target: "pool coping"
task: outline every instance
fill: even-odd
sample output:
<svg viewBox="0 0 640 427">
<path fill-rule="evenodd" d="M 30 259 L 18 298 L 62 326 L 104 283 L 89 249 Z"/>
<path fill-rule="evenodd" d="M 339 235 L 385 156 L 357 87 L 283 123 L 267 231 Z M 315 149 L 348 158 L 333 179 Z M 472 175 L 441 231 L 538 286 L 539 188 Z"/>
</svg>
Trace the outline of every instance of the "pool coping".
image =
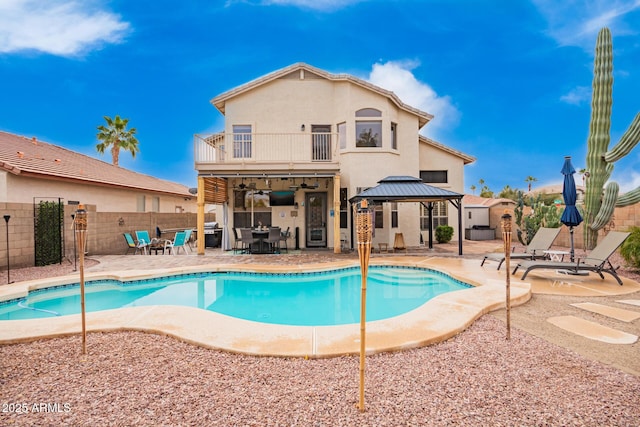
<svg viewBox="0 0 640 427">
<path fill-rule="evenodd" d="M 86 313 L 87 332 L 100 332 L 130 330 L 166 335 L 204 347 L 251 355 L 319 358 L 355 354 L 360 351 L 360 324 L 329 326 L 292 326 L 260 323 L 235 318 L 197 308 L 173 306 L 145 306 Z M 445 340 L 461 332 L 483 314 L 505 307 L 505 277 L 467 273 L 462 269 L 454 271 L 437 263 L 437 258 L 401 259 L 381 259 L 371 259 L 371 266 L 399 266 L 425 268 L 441 272 L 473 286 L 472 288 L 441 294 L 412 311 L 389 319 L 366 322 L 366 350 L 368 354 L 419 347 Z M 356 260 L 299 265 L 213 264 L 150 270 L 133 270 L 85 274 L 85 281 L 111 279 L 126 281 L 148 279 L 161 276 L 213 272 L 242 272 L 271 273 L 323 271 L 360 266 Z M 81 334 L 81 314 L 52 318 L 2 321 L 3 327 L 0 331 L 0 344 L 4 344 L 71 335 Z M 78 282 L 78 275 L 50 279 L 36 280 L 17 283 L 0 288 L 0 301 L 22 297 L 32 290 Z M 512 306 L 523 304 L 531 298 L 531 283 L 512 279 L 510 297 Z M 90 336 L 86 342 L 90 347 Z"/>
</svg>

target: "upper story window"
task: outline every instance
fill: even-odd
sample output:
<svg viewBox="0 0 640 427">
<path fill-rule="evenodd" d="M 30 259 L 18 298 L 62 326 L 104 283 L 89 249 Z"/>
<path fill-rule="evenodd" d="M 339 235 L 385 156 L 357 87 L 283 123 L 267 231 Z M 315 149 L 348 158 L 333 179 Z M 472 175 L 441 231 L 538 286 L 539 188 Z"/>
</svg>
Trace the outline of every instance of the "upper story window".
<svg viewBox="0 0 640 427">
<path fill-rule="evenodd" d="M 448 183 L 448 170 L 433 170 L 431 171 L 420 171 L 420 177 L 424 183 Z"/>
<path fill-rule="evenodd" d="M 248 158 L 252 157 L 252 140 L 251 125 L 233 125 L 233 158 Z"/>
<path fill-rule="evenodd" d="M 393 149 L 397 149 L 397 124 L 392 122 L 391 125 L 391 148 Z"/>
<path fill-rule="evenodd" d="M 364 120 L 366 118 L 373 118 L 382 117 L 382 111 L 372 108 L 362 108 L 364 109 L 357 110 L 355 114 L 356 118 L 362 118 L 362 120 L 356 120 L 356 147 L 382 147 L 382 120 Z"/>
<path fill-rule="evenodd" d="M 339 145 L 340 149 L 346 149 L 347 145 L 346 123 L 342 122 L 344 123 L 339 123 L 337 126 L 338 140 L 339 138 Z"/>
<path fill-rule="evenodd" d="M 382 147 L 382 121 L 356 121 L 356 147 Z"/>
</svg>

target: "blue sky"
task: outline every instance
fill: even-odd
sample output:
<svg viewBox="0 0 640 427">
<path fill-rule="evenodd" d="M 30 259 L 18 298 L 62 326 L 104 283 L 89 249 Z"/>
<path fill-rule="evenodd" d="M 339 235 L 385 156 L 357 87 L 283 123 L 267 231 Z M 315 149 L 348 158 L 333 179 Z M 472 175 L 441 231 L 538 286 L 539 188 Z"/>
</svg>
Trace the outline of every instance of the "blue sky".
<svg viewBox="0 0 640 427">
<path fill-rule="evenodd" d="M 478 159 L 465 168 L 465 191 L 482 179 L 496 193 L 506 185 L 526 190 L 526 177 L 536 177 L 535 187 L 560 182 L 564 155 L 570 155 L 577 170 L 585 166 L 595 39 L 601 26 L 611 28 L 614 46 L 614 98 L 611 147 L 627 128 L 640 107 L 640 0 L 492 0 L 240 0 L 212 1 L 0 0 L 0 130 L 38 138 L 97 158 L 95 128 L 104 123 L 103 116 L 121 115 L 137 128 L 141 151 L 134 160 L 127 152 L 120 155 L 120 166 L 191 186 L 197 185 L 193 162 L 193 134 L 221 131 L 224 118 L 208 101 L 216 95 L 285 66 L 301 61 L 333 73 L 349 73 L 395 92 L 405 102 L 436 116 L 421 133 Z M 616 164 L 613 177 L 625 192 L 640 185 L 640 148 Z M 100 158 L 111 162 L 109 154 Z"/>
</svg>

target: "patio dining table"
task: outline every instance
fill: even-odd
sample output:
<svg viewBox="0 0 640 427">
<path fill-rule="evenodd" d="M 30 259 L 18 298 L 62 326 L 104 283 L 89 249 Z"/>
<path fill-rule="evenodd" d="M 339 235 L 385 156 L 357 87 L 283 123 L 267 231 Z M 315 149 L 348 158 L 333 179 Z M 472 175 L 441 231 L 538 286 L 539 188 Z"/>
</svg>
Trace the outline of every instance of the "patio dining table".
<svg viewBox="0 0 640 427">
<path fill-rule="evenodd" d="M 268 244 L 266 241 L 269 235 L 269 230 L 264 230 L 252 229 L 252 236 L 259 241 L 254 245 L 252 245 L 251 252 L 253 254 L 263 254 L 270 253 Z"/>
</svg>

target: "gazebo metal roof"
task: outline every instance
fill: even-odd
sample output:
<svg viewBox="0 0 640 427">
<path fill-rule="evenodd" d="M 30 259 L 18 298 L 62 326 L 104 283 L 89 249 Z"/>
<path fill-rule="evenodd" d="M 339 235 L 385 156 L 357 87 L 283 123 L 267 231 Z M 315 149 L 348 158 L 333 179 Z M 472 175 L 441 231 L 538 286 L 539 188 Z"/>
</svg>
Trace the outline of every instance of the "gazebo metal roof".
<svg viewBox="0 0 640 427">
<path fill-rule="evenodd" d="M 442 201 L 446 200 L 453 204 L 458 210 L 458 226 L 459 248 L 459 255 L 462 255 L 462 222 L 461 201 L 464 195 L 462 194 L 429 185 L 425 183 L 419 178 L 408 176 L 390 176 L 378 181 L 378 185 L 363 191 L 349 199 L 350 204 L 357 203 L 365 198 L 370 202 L 377 204 L 388 202 L 418 202 L 424 205 L 429 211 L 429 248 L 432 248 L 433 236 L 433 231 L 431 228 L 433 202 Z"/>
<path fill-rule="evenodd" d="M 379 181 L 378 185 L 363 191 L 350 199 L 351 203 L 364 199 L 374 202 L 396 202 L 403 201 L 410 202 L 452 200 L 460 200 L 465 195 L 425 184 L 421 179 L 409 176 L 389 176 Z"/>
</svg>

